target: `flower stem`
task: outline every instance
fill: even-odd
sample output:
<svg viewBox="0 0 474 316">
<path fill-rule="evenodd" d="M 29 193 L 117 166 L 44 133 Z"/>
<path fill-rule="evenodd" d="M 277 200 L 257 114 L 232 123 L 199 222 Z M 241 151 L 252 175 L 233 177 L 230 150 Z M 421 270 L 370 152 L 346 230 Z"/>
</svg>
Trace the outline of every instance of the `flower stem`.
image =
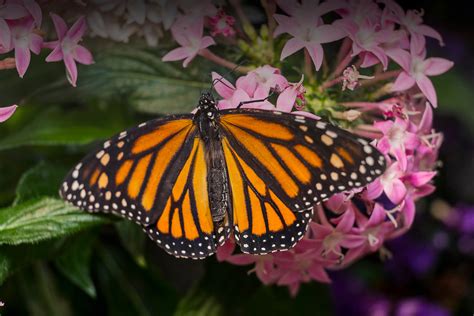
<svg viewBox="0 0 474 316">
<path fill-rule="evenodd" d="M 15 58 L 6 58 L 0 61 L 0 70 L 8 69 L 12 69 L 16 67 L 16 65 Z"/>
<path fill-rule="evenodd" d="M 356 134 L 360 136 L 372 139 L 377 139 L 381 137 L 382 137 L 382 133 L 376 128 L 370 125 L 364 124 L 360 124 L 352 131 Z"/>
<path fill-rule="evenodd" d="M 341 74 L 344 70 L 349 65 L 353 58 L 351 51 L 350 50 L 347 54 L 341 61 L 336 68 L 334 72 L 330 75 L 328 79 L 331 79 Z"/>
<path fill-rule="evenodd" d="M 326 81 L 319 87 L 319 91 L 321 92 L 343 81 L 343 77 L 341 76 L 334 79 L 327 81 Z"/>
<path fill-rule="evenodd" d="M 261 3 L 265 11 L 267 16 L 268 24 L 269 39 L 272 40 L 273 38 L 273 34 L 276 27 L 276 22 L 273 16 L 275 14 L 276 10 L 276 5 L 275 1 L 267 0 L 261 0 Z"/>
<path fill-rule="evenodd" d="M 237 16 L 238 16 L 241 23 L 244 31 L 245 33 L 250 39 L 255 40 L 257 37 L 257 33 L 255 29 L 250 22 L 244 12 L 241 5 L 241 1 L 239 0 L 230 0 L 231 5 L 234 7 Z"/>
<path fill-rule="evenodd" d="M 343 41 L 341 45 L 337 56 L 336 63 L 336 64 L 340 64 L 342 60 L 350 51 L 351 43 L 352 45 L 350 38 L 346 37 Z"/>
<path fill-rule="evenodd" d="M 314 80 L 313 73 L 313 64 L 310 56 L 306 49 L 304 51 L 304 73 L 307 78 L 311 81 L 313 78 Z"/>
<path fill-rule="evenodd" d="M 250 67 L 242 66 L 238 65 L 223 58 L 213 53 L 208 49 L 206 48 L 207 49 L 202 49 L 198 54 L 203 57 L 215 63 L 216 64 L 227 68 L 240 73 L 245 74 L 252 70 Z"/>
<path fill-rule="evenodd" d="M 375 78 L 361 82 L 361 86 L 365 86 L 366 87 L 374 84 L 378 82 L 390 79 L 394 77 L 396 77 L 403 71 L 401 70 L 394 70 L 392 71 L 388 71 L 375 76 Z"/>
</svg>

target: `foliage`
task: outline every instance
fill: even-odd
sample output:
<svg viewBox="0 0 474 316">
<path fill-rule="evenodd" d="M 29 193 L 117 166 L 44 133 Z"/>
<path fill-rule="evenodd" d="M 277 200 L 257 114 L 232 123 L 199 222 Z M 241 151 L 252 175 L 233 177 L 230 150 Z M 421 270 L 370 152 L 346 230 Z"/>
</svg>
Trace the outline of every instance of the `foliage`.
<svg viewBox="0 0 474 316">
<path fill-rule="evenodd" d="M 77 88 L 73 89 L 64 77 L 62 65 L 45 65 L 34 60 L 24 80 L 19 79 L 13 70 L 0 71 L 0 95 L 7 103 L 22 101 L 14 116 L 0 126 L 0 300 L 6 302 L 5 314 L 58 315 L 108 314 L 113 315 L 235 315 L 270 314 L 275 315 L 304 314 L 309 311 L 328 316 L 341 306 L 328 286 L 314 283 L 304 284 L 296 297 L 291 297 L 285 288 L 263 285 L 248 268 L 219 263 L 214 258 L 201 262 L 190 262 L 170 257 L 148 240 L 139 227 L 126 221 L 118 221 L 115 217 L 90 215 L 67 205 L 59 199 L 57 192 L 63 177 L 70 168 L 99 142 L 119 131 L 162 114 L 188 112 L 193 109 L 201 90 L 209 87 L 211 69 L 224 75 L 229 71 L 206 60 L 196 60 L 185 70 L 177 63 L 165 63 L 160 59 L 170 47 L 149 48 L 113 43 L 104 47 L 91 41 L 90 49 L 94 51 L 95 65 L 90 67 L 79 67 L 80 77 Z M 441 80 L 433 80 L 440 96 L 441 112 L 453 113 L 472 126 L 474 119 L 468 107 L 472 91 L 466 88 L 465 79 L 459 72 L 453 71 Z M 273 50 L 281 50 L 284 43 L 281 39 L 270 43 L 265 26 L 257 32 L 247 26 L 245 36 L 250 38 L 251 45 L 239 40 L 239 44 L 250 64 L 275 63 L 290 71 L 302 62 L 296 57 L 289 57 L 286 63 L 281 63 Z M 378 257 L 374 255 L 358 263 L 348 271 L 364 279 L 364 284 L 381 289 L 382 278 L 392 296 L 403 295 L 390 290 L 394 280 L 388 280 Z M 335 90 L 323 95 L 310 87 L 307 92 L 310 109 L 343 124 L 351 125 L 333 114 L 346 110 L 330 97 L 340 93 L 342 102 L 350 99 L 347 94 Z M 423 283 L 422 288 L 408 288 L 409 295 L 423 295 L 430 284 Z M 378 100 L 377 89 L 369 90 L 372 102 Z M 471 309 L 473 305 L 464 298 L 456 298 Z M 241 57 L 239 53 L 230 50 L 229 56 Z M 444 283 L 437 279 L 436 286 L 442 288 Z M 357 89 L 353 95 L 362 96 Z"/>
</svg>

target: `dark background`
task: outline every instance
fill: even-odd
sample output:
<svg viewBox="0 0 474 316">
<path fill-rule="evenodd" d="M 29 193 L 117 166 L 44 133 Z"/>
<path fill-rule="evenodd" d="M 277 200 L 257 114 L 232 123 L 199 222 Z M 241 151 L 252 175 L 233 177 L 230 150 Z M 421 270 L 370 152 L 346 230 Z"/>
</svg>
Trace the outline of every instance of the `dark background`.
<svg viewBox="0 0 474 316">
<path fill-rule="evenodd" d="M 246 275 L 249 268 L 217 263 L 215 259 L 197 262 L 174 259 L 149 242 L 144 245 L 148 263 L 145 268 L 139 256 L 133 257 L 117 242 L 118 238 L 113 228 L 97 231 L 102 241 L 93 254 L 92 276 L 97 288 L 97 298 L 92 298 L 63 278 L 56 278 L 56 267 L 47 268 L 38 261 L 32 268 L 9 279 L 0 291 L 0 299 L 6 302 L 5 315 L 21 315 L 35 309 L 44 315 L 64 315 L 72 305 L 76 315 L 94 314 L 125 315 L 130 314 L 185 315 L 286 315 L 290 314 L 305 315 L 370 315 L 378 311 L 383 315 L 472 315 L 474 311 L 474 87 L 474 17 L 468 1 L 426 1 L 399 1 L 405 9 L 425 9 L 425 23 L 440 31 L 446 45 L 439 48 L 437 41 L 428 39 L 428 50 L 431 56 L 443 57 L 455 61 L 455 66 L 447 74 L 433 78 L 439 100 L 439 106 L 435 113 L 434 127 L 444 133 L 445 138 L 440 157 L 443 163 L 435 180 L 438 191 L 418 205 L 418 214 L 412 230 L 407 235 L 386 244 L 394 257 L 390 260 L 382 262 L 377 254 L 371 255 L 343 271 L 332 272 L 333 285 L 325 285 L 316 283 L 304 284 L 295 298 L 291 297 L 285 287 L 263 286 L 254 274 Z M 467 232 L 448 226 L 433 216 L 432 205 L 439 201 L 467 209 L 466 221 L 472 220 L 472 230 Z M 56 246 L 50 243 L 46 248 Z"/>
</svg>

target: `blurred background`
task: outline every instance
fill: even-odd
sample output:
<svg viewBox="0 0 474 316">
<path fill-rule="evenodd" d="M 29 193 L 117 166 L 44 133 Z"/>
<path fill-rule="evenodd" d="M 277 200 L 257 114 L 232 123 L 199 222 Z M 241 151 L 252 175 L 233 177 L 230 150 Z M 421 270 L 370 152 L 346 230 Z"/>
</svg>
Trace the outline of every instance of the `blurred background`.
<svg viewBox="0 0 474 316">
<path fill-rule="evenodd" d="M 472 315 L 474 311 L 474 65 L 474 24 L 468 2 L 425 1 L 400 1 L 404 8 L 424 8 L 426 24 L 435 27 L 443 36 L 446 46 L 440 48 L 434 40 L 427 43 L 433 55 L 453 60 L 456 66 L 446 74 L 433 78 L 439 99 L 439 107 L 435 113 L 434 126 L 446 136 L 441 151 L 441 164 L 435 180 L 437 191 L 417 206 L 417 216 L 411 232 L 387 243 L 382 254 L 377 253 L 366 257 L 344 271 L 331 271 L 332 284 L 304 283 L 296 297 L 291 297 L 287 288 L 263 285 L 247 268 L 218 263 L 214 257 L 204 261 L 179 260 L 167 255 L 150 241 L 133 225 L 123 222 L 78 234 L 66 240 L 57 240 L 19 249 L 1 248 L 15 259 L 7 262 L 0 260 L 0 271 L 6 266 L 21 271 L 7 278 L 0 290 L 0 298 L 6 305 L 0 308 L 1 315 L 78 315 L 91 314 L 128 315 L 289 315 Z M 103 102 L 66 86 L 61 94 L 46 89 L 36 93 L 37 104 L 47 101 L 59 106 L 52 108 L 33 106 L 0 129 L 0 135 L 13 135 L 13 131 L 23 131 L 16 137 L 0 144 L 3 149 L 16 142 L 33 146 L 22 150 L 22 155 L 10 150 L 0 151 L 0 206 L 8 204 L 19 190 L 25 197 L 48 189 L 40 188 L 43 181 L 58 181 L 68 168 L 83 152 L 75 152 L 74 146 L 42 149 L 28 142 L 35 125 L 50 126 L 62 131 L 55 118 L 60 117 L 62 126 L 83 119 L 88 124 L 77 131 L 76 143 L 87 143 L 92 139 L 104 137 L 149 117 L 130 110 L 126 99 L 119 95 L 109 96 L 115 102 Z M 44 72 L 39 64 L 24 81 L 9 73 L 0 73 L 2 102 L 8 103 L 31 92 L 35 82 L 53 80 L 57 74 L 63 75 L 62 65 L 49 65 Z M 90 106 L 78 109 L 78 102 L 62 100 L 65 93 L 70 99 L 90 97 L 94 100 Z M 98 74 L 84 71 L 83 80 L 94 86 Z M 31 193 L 25 184 L 20 190 L 16 185 L 20 177 L 24 183 L 40 183 Z M 62 150 L 72 151 L 70 161 L 55 160 Z M 26 167 L 35 161 L 48 161 L 31 170 Z M 203 80 L 202 75 L 191 71 L 189 75 Z M 44 130 L 45 140 L 54 131 Z M 172 109 L 181 112 L 189 109 Z"/>
</svg>

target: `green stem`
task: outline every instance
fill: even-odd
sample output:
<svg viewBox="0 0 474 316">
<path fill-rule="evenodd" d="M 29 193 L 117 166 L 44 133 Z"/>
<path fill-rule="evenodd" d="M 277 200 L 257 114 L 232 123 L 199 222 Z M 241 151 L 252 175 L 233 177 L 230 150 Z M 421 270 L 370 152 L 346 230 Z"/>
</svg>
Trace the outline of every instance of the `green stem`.
<svg viewBox="0 0 474 316">
<path fill-rule="evenodd" d="M 221 57 L 213 53 L 208 49 L 206 48 L 207 49 L 202 49 L 198 54 L 203 57 L 215 63 L 216 64 L 227 68 L 240 73 L 245 74 L 252 70 L 252 68 L 244 66 L 240 66 Z"/>
<path fill-rule="evenodd" d="M 309 54 L 305 48 L 304 53 L 304 73 L 307 78 L 311 81 L 314 79 L 313 70 L 313 65 L 312 60 Z"/>
<path fill-rule="evenodd" d="M 375 78 L 373 79 L 363 81 L 360 85 L 365 87 L 370 86 L 381 81 L 384 81 L 398 76 L 402 71 L 403 70 L 395 70 L 391 71 L 388 71 L 375 76 Z"/>
</svg>

